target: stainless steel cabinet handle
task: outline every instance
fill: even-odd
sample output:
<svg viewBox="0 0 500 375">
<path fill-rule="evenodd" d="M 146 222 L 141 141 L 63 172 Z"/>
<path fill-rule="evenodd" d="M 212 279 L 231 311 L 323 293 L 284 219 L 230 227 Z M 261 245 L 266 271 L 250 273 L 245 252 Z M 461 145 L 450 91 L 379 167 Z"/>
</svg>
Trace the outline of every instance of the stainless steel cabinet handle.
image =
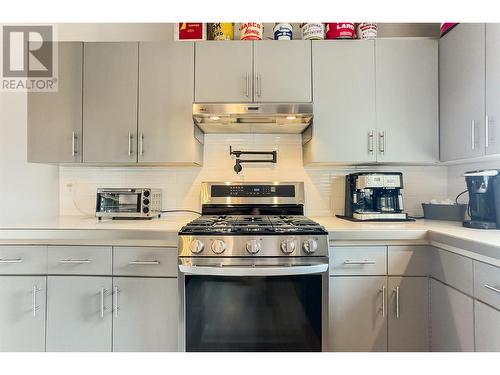
<svg viewBox="0 0 500 375">
<path fill-rule="evenodd" d="M 113 292 L 114 300 L 114 306 L 115 304 L 114 311 L 114 316 L 117 317 L 118 317 L 118 313 L 119 305 L 118 306 L 119 301 L 118 298 L 119 290 L 118 286 L 115 286 L 114 289 L 114 294 Z"/>
<path fill-rule="evenodd" d="M 144 154 L 143 142 L 144 140 L 144 135 L 141 131 L 139 138 L 139 151 L 141 156 L 145 155 Z"/>
<path fill-rule="evenodd" d="M 131 132 L 128 132 L 128 156 L 132 156 L 132 142 L 133 136 Z"/>
<path fill-rule="evenodd" d="M 77 138 L 77 136 L 76 132 L 73 131 L 72 134 L 72 156 L 76 156 L 77 152 L 76 142 Z"/>
<path fill-rule="evenodd" d="M 385 151 L 385 131 L 383 131 L 379 133 L 379 150 L 382 155 Z"/>
<path fill-rule="evenodd" d="M 100 295 L 100 317 L 103 318 L 104 318 L 104 314 L 105 308 L 104 304 L 105 292 L 106 292 L 105 288 L 101 288 Z"/>
<path fill-rule="evenodd" d="M 485 147 L 488 148 L 489 146 L 489 118 L 487 114 L 485 117 Z"/>
<path fill-rule="evenodd" d="M 249 97 L 249 73 L 247 73 L 249 72 L 245 73 L 245 96 L 248 97 Z"/>
<path fill-rule="evenodd" d="M 0 263 L 21 263 L 23 262 L 23 258 L 1 258 L 0 261 Z"/>
<path fill-rule="evenodd" d="M 500 289 L 494 287 L 486 284 L 485 283 L 484 287 L 490 290 L 500 294 Z"/>
<path fill-rule="evenodd" d="M 400 314 L 400 286 L 396 287 L 394 291 L 395 291 L 396 299 L 396 318 L 398 318 L 399 320 Z"/>
<path fill-rule="evenodd" d="M 160 263 L 160 261 L 156 260 L 134 260 L 136 261 L 131 261 L 127 263 L 130 265 L 159 265 Z"/>
<path fill-rule="evenodd" d="M 35 284 L 32 288 L 32 311 L 33 317 L 36 317 L 36 312 L 39 307 L 38 305 L 37 307 L 37 294 L 40 290 Z"/>
<path fill-rule="evenodd" d="M 373 130 L 368 133 L 368 149 L 369 153 L 373 153 L 374 149 L 374 134 Z"/>
<path fill-rule="evenodd" d="M 376 264 L 376 261 L 372 260 L 368 260 L 366 259 L 364 260 L 346 260 L 345 259 L 344 264 L 349 265 L 359 265 L 372 264 Z"/>
<path fill-rule="evenodd" d="M 256 76 L 256 95 L 259 97 L 261 97 L 262 88 L 261 85 L 262 85 L 261 81 L 262 81 L 260 73 L 257 73 Z"/>
<path fill-rule="evenodd" d="M 64 264 L 87 264 L 92 262 L 92 260 L 90 259 L 63 259 L 59 261 L 59 263 Z"/>
<path fill-rule="evenodd" d="M 474 150 L 475 150 L 475 120 L 472 120 L 471 123 L 471 149 Z"/>
<path fill-rule="evenodd" d="M 385 317 L 386 315 L 386 286 L 384 285 L 381 290 L 382 294 L 382 316 Z"/>
</svg>

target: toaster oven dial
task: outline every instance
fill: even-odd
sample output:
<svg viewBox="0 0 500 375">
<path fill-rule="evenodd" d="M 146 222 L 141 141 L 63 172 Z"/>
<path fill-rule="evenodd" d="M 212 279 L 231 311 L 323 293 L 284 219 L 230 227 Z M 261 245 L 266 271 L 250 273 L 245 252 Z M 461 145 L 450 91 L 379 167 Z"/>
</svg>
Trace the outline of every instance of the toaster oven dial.
<svg viewBox="0 0 500 375">
<path fill-rule="evenodd" d="M 150 191 L 148 190 L 144 190 L 143 195 L 145 197 L 149 197 L 150 195 Z"/>
<path fill-rule="evenodd" d="M 248 253 L 253 254 L 257 254 L 261 249 L 261 245 L 258 240 L 248 240 L 246 244 L 246 249 Z"/>
<path fill-rule="evenodd" d="M 145 198 L 144 200 L 143 198 L 143 204 L 145 205 L 149 205 L 150 202 L 149 199 Z"/>
<path fill-rule="evenodd" d="M 294 252 L 296 245 L 295 246 L 295 241 L 292 239 L 285 239 L 287 240 L 283 240 L 280 245 L 281 251 L 285 254 L 290 254 Z"/>
<path fill-rule="evenodd" d="M 314 239 L 308 239 L 303 242 L 303 249 L 305 253 L 310 254 L 314 253 L 317 249 L 317 241 Z"/>
<path fill-rule="evenodd" d="M 194 239 L 190 244 L 190 251 L 195 254 L 198 254 L 202 252 L 204 248 L 204 243 L 200 240 Z"/>
<path fill-rule="evenodd" d="M 211 247 L 212 251 L 216 254 L 220 254 L 223 253 L 226 249 L 226 243 L 222 240 L 214 240 L 211 245 Z"/>
<path fill-rule="evenodd" d="M 143 210 L 144 215 L 145 214 L 149 213 L 149 208 L 147 207 L 143 207 L 142 212 Z"/>
</svg>

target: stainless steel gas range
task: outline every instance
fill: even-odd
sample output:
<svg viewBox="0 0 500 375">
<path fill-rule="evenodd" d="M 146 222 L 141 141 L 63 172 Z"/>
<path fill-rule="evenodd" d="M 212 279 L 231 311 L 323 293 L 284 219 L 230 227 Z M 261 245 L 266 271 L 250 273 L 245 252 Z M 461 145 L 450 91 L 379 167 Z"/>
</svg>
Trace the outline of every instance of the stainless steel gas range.
<svg viewBox="0 0 500 375">
<path fill-rule="evenodd" d="M 328 270 L 328 233 L 322 226 L 304 216 L 304 183 L 202 183 L 202 215 L 182 228 L 179 233 L 179 258 L 181 347 L 187 351 L 321 351 L 326 337 L 327 322 Z"/>
</svg>

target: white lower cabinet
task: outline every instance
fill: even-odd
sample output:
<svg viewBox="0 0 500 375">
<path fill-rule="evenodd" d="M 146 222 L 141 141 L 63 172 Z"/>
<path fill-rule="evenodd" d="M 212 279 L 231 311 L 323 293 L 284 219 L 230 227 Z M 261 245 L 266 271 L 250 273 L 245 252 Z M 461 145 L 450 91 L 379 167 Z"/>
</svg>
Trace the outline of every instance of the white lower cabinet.
<svg viewBox="0 0 500 375">
<path fill-rule="evenodd" d="M 23 352 L 36 351 L 41 352 L 45 350 L 45 322 L 46 280 L 46 276 L 0 276 L 0 351 L 5 352 Z"/>
<path fill-rule="evenodd" d="M 151 351 L 157 352 L 164 351 L 178 351 L 178 332 L 177 278 L 149 278 L 127 277 L 118 277 L 113 279 L 113 288 L 115 309 L 113 320 L 113 351 L 138 351 L 142 352 Z"/>
<path fill-rule="evenodd" d="M 387 307 L 385 299 L 387 288 L 385 276 L 354 276 L 340 277 L 330 277 L 329 286 L 329 322 L 328 351 L 387 351 Z"/>
<path fill-rule="evenodd" d="M 464 351 L 474 351 L 474 322 L 473 299 L 457 290 L 431 278 L 431 351 L 443 351 L 447 352 Z"/>
<path fill-rule="evenodd" d="M 475 323 L 475 350 L 478 352 L 500 352 L 500 311 L 478 301 L 474 301 Z"/>
<path fill-rule="evenodd" d="M 112 298 L 111 294 L 112 286 L 112 278 L 96 276 L 48 276 L 47 312 L 47 351 L 53 351 L 60 352 L 64 351 L 79 352 L 89 351 L 94 352 L 102 352 L 111 351 L 112 339 Z"/>
<path fill-rule="evenodd" d="M 388 351 L 416 352 L 422 352 L 429 351 L 429 279 L 426 277 L 391 277 L 388 277 Z"/>
</svg>

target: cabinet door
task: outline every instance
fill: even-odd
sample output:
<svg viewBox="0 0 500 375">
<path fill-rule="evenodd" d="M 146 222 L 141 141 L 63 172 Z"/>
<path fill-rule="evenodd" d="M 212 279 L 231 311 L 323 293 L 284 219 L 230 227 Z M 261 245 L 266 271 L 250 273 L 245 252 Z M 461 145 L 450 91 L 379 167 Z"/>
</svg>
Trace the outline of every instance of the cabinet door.
<svg viewBox="0 0 500 375">
<path fill-rule="evenodd" d="M 479 352 L 486 352 L 491 351 L 500 352 L 500 311 L 493 308 L 478 301 L 474 301 L 475 317 L 475 350 Z"/>
<path fill-rule="evenodd" d="M 442 161 L 447 161 L 468 158 L 482 155 L 484 151 L 484 144 L 482 140 L 484 135 L 485 93 L 485 24 L 478 24 L 463 23 L 458 25 L 439 41 L 439 73 L 440 95 L 440 156 Z"/>
<path fill-rule="evenodd" d="M 98 43 L 84 43 L 83 118 L 84 137 L 83 142 L 84 152 L 83 161 L 89 163 L 106 163 L 117 162 L 121 163 L 136 162 L 137 128 L 137 98 L 138 76 L 138 43 L 114 43 L 100 42 Z"/>
<path fill-rule="evenodd" d="M 75 276 L 48 276 L 47 316 L 47 351 L 54 351 L 58 352 L 67 351 L 77 352 L 82 351 L 98 352 L 103 351 L 111 351 L 112 317 L 112 308 L 111 295 L 112 281 L 111 277 Z"/>
<path fill-rule="evenodd" d="M 485 148 L 486 154 L 500 154 L 500 110 L 499 106 L 500 100 L 500 24 L 496 23 L 490 23 L 486 25 L 486 113 L 488 124 L 485 125 Z"/>
<path fill-rule="evenodd" d="M 469 297 L 453 288 L 431 278 L 431 351 L 443 351 L 447 352 L 462 351 L 474 351 L 473 314 L 473 300 Z"/>
<path fill-rule="evenodd" d="M 311 42 L 302 40 L 285 42 L 283 43 L 270 40 L 254 42 L 254 101 L 261 102 L 312 102 L 311 83 Z"/>
<path fill-rule="evenodd" d="M 425 352 L 429 351 L 429 279 L 426 277 L 388 277 L 388 343 L 389 351 L 420 352 Z"/>
<path fill-rule="evenodd" d="M 140 163 L 193 163 L 202 164 L 202 146 L 195 138 L 194 134 L 195 130 L 192 118 L 192 111 L 194 76 L 194 43 L 180 43 L 174 41 L 157 43 L 140 43 L 139 50 L 139 91 L 138 126 L 139 136 L 138 159 Z"/>
<path fill-rule="evenodd" d="M 39 351 L 45 351 L 45 321 L 46 311 L 45 307 L 46 295 L 46 277 L 42 276 L 37 277 L 25 276 L 2 276 L 0 279 L 0 351 L 18 352 Z"/>
<path fill-rule="evenodd" d="M 252 102 L 252 76 L 253 56 L 252 49 L 253 43 L 248 41 L 233 41 L 229 43 L 225 41 L 215 41 L 211 42 L 201 42 L 195 44 L 195 102 Z"/>
<path fill-rule="evenodd" d="M 82 161 L 82 56 L 83 44 L 79 42 L 57 42 L 58 52 L 58 92 L 28 92 L 28 109 L 27 113 L 28 123 L 28 162 L 55 163 L 77 163 Z"/>
<path fill-rule="evenodd" d="M 385 276 L 357 276 L 355 277 L 330 277 L 329 290 L 329 325 L 328 346 L 331 351 L 387 351 L 387 308 L 385 299 L 387 290 Z"/>
<path fill-rule="evenodd" d="M 385 162 L 399 162 L 426 163 L 439 161 L 438 58 L 438 40 L 418 39 L 378 39 L 376 43 L 376 106 L 378 133 L 378 161 Z"/>
<path fill-rule="evenodd" d="M 348 163 L 371 162 L 376 161 L 375 144 L 376 121 L 375 110 L 375 92 L 374 41 L 312 41 L 314 119 L 312 139 L 304 145 L 304 163 Z"/>
<path fill-rule="evenodd" d="M 113 324 L 113 351 L 178 351 L 178 317 L 177 288 L 177 278 L 132 278 L 120 277 L 114 279 L 115 309 Z"/>
</svg>

